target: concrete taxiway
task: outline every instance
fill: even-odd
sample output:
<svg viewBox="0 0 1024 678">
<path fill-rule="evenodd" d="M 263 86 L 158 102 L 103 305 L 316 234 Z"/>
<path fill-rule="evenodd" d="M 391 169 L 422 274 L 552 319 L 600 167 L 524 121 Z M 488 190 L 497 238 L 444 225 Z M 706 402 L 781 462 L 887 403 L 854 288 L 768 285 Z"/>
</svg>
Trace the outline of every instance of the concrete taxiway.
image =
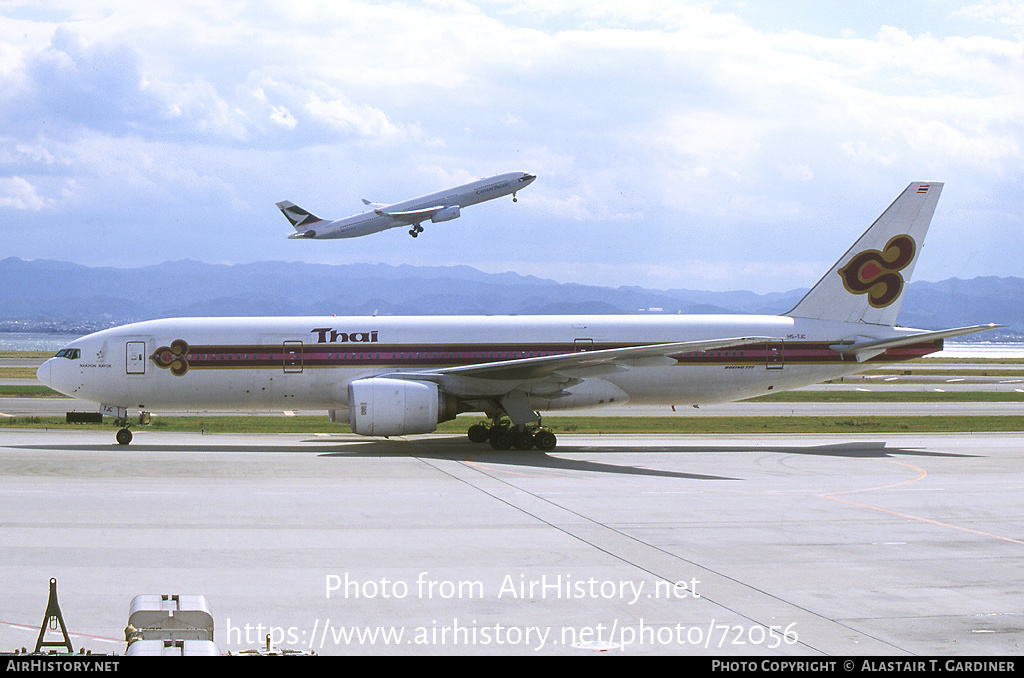
<svg viewBox="0 0 1024 678">
<path fill-rule="evenodd" d="M 116 446 L 110 432 L 1 431 L 0 451 L 0 651 L 34 644 L 51 577 L 59 581 L 59 603 L 76 649 L 121 653 L 131 597 L 141 593 L 205 594 L 216 620 L 216 642 L 223 651 L 260 646 L 269 633 L 276 644 L 326 654 L 518 654 L 883 655 L 1001 655 L 1018 653 L 1024 640 L 1024 505 L 1024 441 L 1019 434 L 898 434 L 823 436 L 561 436 L 556 452 L 496 452 L 458 437 L 426 436 L 380 442 L 348 435 L 210 435 L 161 433 L 142 429 L 129 449 Z"/>
</svg>

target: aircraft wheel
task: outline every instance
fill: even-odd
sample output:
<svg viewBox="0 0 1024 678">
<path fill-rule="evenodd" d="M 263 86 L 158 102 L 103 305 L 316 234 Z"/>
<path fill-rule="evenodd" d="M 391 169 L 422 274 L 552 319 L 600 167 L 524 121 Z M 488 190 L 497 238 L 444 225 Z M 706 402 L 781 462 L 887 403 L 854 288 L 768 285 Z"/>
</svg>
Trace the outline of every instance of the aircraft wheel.
<svg viewBox="0 0 1024 678">
<path fill-rule="evenodd" d="M 534 445 L 534 434 L 523 432 L 516 437 L 513 443 L 516 449 L 525 451 L 531 449 Z"/>
<path fill-rule="evenodd" d="M 512 447 L 513 441 L 512 437 L 507 429 L 496 429 L 491 432 L 490 439 L 490 444 L 493 449 L 498 450 L 507 450 Z"/>
<path fill-rule="evenodd" d="M 409 232 L 410 235 L 414 238 L 418 237 L 418 231 L 414 230 L 416 229 L 411 229 Z"/>
<path fill-rule="evenodd" d="M 132 440 L 133 436 L 130 430 L 126 428 L 122 428 L 117 432 L 115 437 L 118 444 L 123 445 L 128 445 Z"/>
<path fill-rule="evenodd" d="M 471 442 L 478 443 L 482 443 L 487 441 L 490 435 L 488 427 L 482 424 L 475 424 L 468 429 L 468 437 Z"/>
<path fill-rule="evenodd" d="M 551 431 L 541 431 L 534 435 L 533 444 L 539 449 L 545 451 L 553 450 L 557 444 L 557 438 Z"/>
</svg>

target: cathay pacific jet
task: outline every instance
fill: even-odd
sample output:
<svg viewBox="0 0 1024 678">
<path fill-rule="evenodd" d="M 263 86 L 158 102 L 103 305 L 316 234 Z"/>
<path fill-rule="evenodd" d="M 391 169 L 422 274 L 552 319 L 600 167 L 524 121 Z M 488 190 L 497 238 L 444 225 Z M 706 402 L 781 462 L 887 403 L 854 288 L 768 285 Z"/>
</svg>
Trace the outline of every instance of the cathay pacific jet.
<svg viewBox="0 0 1024 678">
<path fill-rule="evenodd" d="M 296 232 L 288 236 L 292 239 L 333 239 L 358 237 L 396 227 L 410 227 L 409 234 L 415 238 L 423 231 L 422 222 L 427 221 L 438 223 L 458 218 L 465 207 L 511 194 L 516 202 L 516 194 L 535 180 L 535 175 L 519 172 L 514 172 L 494 176 L 414 199 L 389 205 L 378 204 L 363 200 L 370 209 L 359 214 L 338 220 L 325 220 L 288 201 L 278 202 L 277 206 L 292 225 Z"/>
</svg>

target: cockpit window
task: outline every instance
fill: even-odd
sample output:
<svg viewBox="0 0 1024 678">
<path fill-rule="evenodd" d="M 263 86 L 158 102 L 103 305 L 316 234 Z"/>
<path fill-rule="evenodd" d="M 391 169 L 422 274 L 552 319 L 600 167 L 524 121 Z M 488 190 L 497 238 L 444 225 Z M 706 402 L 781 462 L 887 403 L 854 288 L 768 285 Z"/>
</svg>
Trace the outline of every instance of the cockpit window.
<svg viewBox="0 0 1024 678">
<path fill-rule="evenodd" d="M 57 353 L 54 357 L 60 358 L 64 358 L 72 360 L 76 360 L 80 358 L 80 349 L 76 348 L 66 348 L 57 352 Z"/>
</svg>

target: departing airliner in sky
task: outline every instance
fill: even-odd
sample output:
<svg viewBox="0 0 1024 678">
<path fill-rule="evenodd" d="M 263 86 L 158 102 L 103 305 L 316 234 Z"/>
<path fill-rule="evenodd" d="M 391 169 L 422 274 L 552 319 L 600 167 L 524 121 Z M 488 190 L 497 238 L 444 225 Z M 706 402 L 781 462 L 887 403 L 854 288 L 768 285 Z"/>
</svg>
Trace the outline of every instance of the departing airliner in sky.
<svg viewBox="0 0 1024 678">
<path fill-rule="evenodd" d="M 803 386 L 940 351 L 943 339 L 995 328 L 997 324 L 933 331 L 896 327 L 896 318 L 943 185 L 939 183 L 912 182 L 797 305 L 785 315 L 540 316 L 191 318 L 144 321 L 98 332 L 72 342 L 38 368 L 37 379 L 64 394 L 96 403 L 120 425 L 117 442 L 130 443 L 129 410 L 327 410 L 332 421 L 347 421 L 354 433 L 370 436 L 397 436 L 435 432 L 437 425 L 463 412 L 482 412 L 491 421 L 469 427 L 470 439 L 501 449 L 555 448 L 555 434 L 539 426 L 540 412 L 624 404 L 697 405 L 732 401 Z"/>
<path fill-rule="evenodd" d="M 511 194 L 516 202 L 516 193 L 535 181 L 536 175 L 519 172 L 514 172 L 494 176 L 414 199 L 389 205 L 378 204 L 363 200 L 371 209 L 356 215 L 338 220 L 323 220 L 287 200 L 276 204 L 297 232 L 289 235 L 289 239 L 330 239 L 358 237 L 396 227 L 410 227 L 409 234 L 416 238 L 423 230 L 421 223 L 427 220 L 437 223 L 451 220 L 460 216 L 460 210 L 465 207 Z"/>
</svg>

